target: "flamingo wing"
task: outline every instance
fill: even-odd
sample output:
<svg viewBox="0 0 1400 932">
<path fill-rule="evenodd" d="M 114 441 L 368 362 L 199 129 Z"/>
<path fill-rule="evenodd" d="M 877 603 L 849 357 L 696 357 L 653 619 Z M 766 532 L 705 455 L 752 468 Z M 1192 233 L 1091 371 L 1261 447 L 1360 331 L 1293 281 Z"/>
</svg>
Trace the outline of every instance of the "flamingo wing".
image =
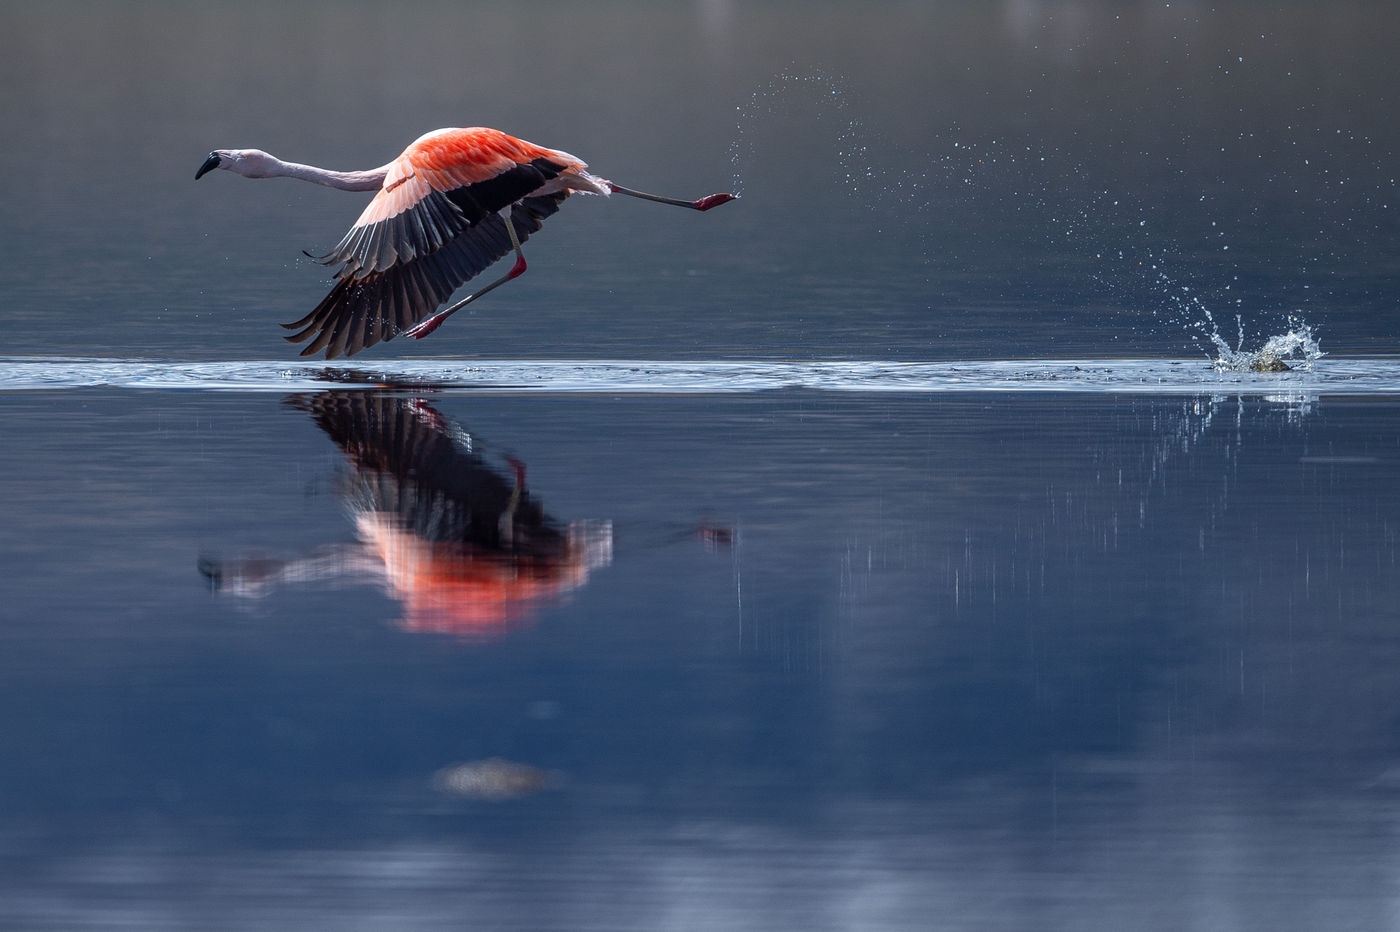
<svg viewBox="0 0 1400 932">
<path fill-rule="evenodd" d="M 458 288 L 513 249 L 501 212 L 507 208 L 518 239 L 523 243 L 562 203 L 574 186 L 559 174 L 582 170 L 584 164 L 565 153 L 542 149 L 493 130 L 452 130 L 431 134 L 416 142 L 391 165 L 382 188 L 340 243 L 319 261 L 340 265 L 332 291 L 308 315 L 283 327 L 299 331 L 286 338 L 295 343 L 310 341 L 300 354 L 305 357 L 324 350 L 328 359 L 352 354 L 402 332 L 435 312 Z"/>
<path fill-rule="evenodd" d="M 357 510 L 393 514 L 395 525 L 414 538 L 430 544 L 454 544 L 480 548 L 485 552 L 543 558 L 558 556 L 565 546 L 565 534 L 530 493 L 504 476 L 461 440 L 462 430 L 424 402 L 359 391 L 329 391 L 318 394 L 292 396 L 286 403 L 311 414 L 316 422 L 346 454 L 355 467 L 354 499 Z"/>
</svg>

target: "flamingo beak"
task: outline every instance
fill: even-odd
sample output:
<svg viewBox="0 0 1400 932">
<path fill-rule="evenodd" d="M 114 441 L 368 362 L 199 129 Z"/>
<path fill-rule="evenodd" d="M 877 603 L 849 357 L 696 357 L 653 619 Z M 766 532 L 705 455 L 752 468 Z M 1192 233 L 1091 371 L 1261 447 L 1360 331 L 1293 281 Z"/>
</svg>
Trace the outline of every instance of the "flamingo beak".
<svg viewBox="0 0 1400 932">
<path fill-rule="evenodd" d="M 211 152 L 196 173 L 195 178 L 197 180 L 210 171 L 220 166 L 221 162 L 221 158 L 216 152 Z"/>
</svg>

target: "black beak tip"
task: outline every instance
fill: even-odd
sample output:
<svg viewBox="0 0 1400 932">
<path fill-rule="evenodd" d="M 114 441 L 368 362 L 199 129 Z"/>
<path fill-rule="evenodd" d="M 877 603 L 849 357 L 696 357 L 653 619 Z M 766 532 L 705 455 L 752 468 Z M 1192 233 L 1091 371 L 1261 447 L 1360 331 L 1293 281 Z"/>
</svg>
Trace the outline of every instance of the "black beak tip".
<svg viewBox="0 0 1400 932">
<path fill-rule="evenodd" d="M 210 171 L 220 166 L 220 158 L 217 153 L 211 152 L 196 173 L 195 178 L 197 180 Z"/>
</svg>

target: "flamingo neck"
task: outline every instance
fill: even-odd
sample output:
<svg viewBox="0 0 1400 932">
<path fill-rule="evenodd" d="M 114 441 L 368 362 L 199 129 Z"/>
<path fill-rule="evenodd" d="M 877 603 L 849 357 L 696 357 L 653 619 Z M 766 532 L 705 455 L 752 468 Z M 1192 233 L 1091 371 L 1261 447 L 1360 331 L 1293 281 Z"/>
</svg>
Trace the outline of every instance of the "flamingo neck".
<svg viewBox="0 0 1400 932">
<path fill-rule="evenodd" d="M 276 174 L 343 190 L 354 191 L 379 190 L 387 174 L 389 166 L 363 171 L 336 171 L 303 164 L 277 160 Z"/>
</svg>

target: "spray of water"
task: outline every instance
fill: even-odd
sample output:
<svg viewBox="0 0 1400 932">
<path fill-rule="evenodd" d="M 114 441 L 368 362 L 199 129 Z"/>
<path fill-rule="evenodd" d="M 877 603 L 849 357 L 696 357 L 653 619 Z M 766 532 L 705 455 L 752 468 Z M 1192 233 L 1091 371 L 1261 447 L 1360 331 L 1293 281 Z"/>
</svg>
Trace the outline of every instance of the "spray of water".
<svg viewBox="0 0 1400 932">
<path fill-rule="evenodd" d="M 944 222 L 948 207 L 955 203 L 981 217 L 1001 218 L 1004 227 L 1032 234 L 1038 224 L 1050 247 L 1045 262 L 1075 254 L 1097 266 L 1086 280 L 1118 293 L 1123 307 L 1180 327 L 1221 371 L 1278 371 L 1310 368 L 1323 355 L 1315 332 L 1298 310 L 1287 318 L 1286 331 L 1260 338 L 1259 345 L 1247 349 L 1243 322 L 1245 299 L 1235 287 L 1241 274 L 1225 218 L 1209 220 L 1203 239 L 1221 260 L 1186 278 L 1168 271 L 1174 257 L 1191 245 L 1190 233 L 1157 230 L 1161 205 L 1146 204 L 1129 192 L 1083 183 L 1096 174 L 1093 166 L 1066 160 L 1066 152 L 1028 140 L 981 140 L 961 136 L 954 125 L 934 137 L 946 144 L 931 152 L 897 152 L 856 116 L 863 108 L 846 79 L 814 68 L 790 67 L 774 76 L 739 108 L 730 153 L 735 193 L 743 194 L 747 173 L 760 157 L 758 135 L 777 121 L 796 115 L 829 126 L 836 179 L 850 198 L 889 219 L 902 236 L 922 239 L 925 263 L 935 253 L 948 263 L 947 237 L 934 221 Z M 1234 303 L 1239 334 L 1233 345 L 1223 336 L 1208 304 Z M 1211 208 L 1211 198 L 1201 195 L 1202 211 Z"/>
<path fill-rule="evenodd" d="M 737 107 L 737 119 L 734 137 L 729 148 L 733 174 L 732 191 L 740 196 L 744 193 L 746 168 L 756 159 L 754 131 L 778 117 L 796 111 L 819 122 L 830 124 L 838 178 L 855 197 L 869 204 L 877 200 L 884 185 L 886 172 L 875 168 L 869 161 L 869 134 L 860 120 L 851 115 L 853 95 L 845 78 L 814 68 L 801 70 L 792 68 L 777 74 L 763 87 L 753 92 L 748 102 Z"/>
<path fill-rule="evenodd" d="M 1309 370 L 1324 354 L 1310 325 L 1296 317 L 1289 317 L 1289 328 L 1285 333 L 1270 336 L 1259 349 L 1249 350 L 1244 347 L 1244 327 L 1237 315 L 1238 336 L 1236 346 L 1232 347 L 1220 334 L 1207 310 L 1206 317 L 1212 327 L 1209 336 L 1216 351 L 1212 364 L 1219 371 L 1283 372 L 1297 369 Z"/>
<path fill-rule="evenodd" d="M 959 224 L 959 218 L 975 215 L 983 200 L 996 200 L 996 210 L 1018 212 L 1019 192 L 1008 193 L 988 175 L 1003 170 L 1018 172 L 1030 154 L 1001 144 L 978 142 L 953 124 L 933 132 L 928 147 L 913 145 L 871 126 L 862 116 L 873 111 L 845 77 L 814 67 L 793 65 L 773 76 L 736 109 L 736 123 L 729 149 L 732 174 L 731 190 L 742 196 L 753 179 L 773 167 L 775 141 L 788 158 L 801 158 L 800 171 L 818 170 L 811 180 L 839 191 L 847 210 L 866 215 L 872 233 L 897 236 L 903 244 L 917 247 L 904 253 L 920 265 L 932 309 L 940 280 L 939 267 L 962 273 L 960 253 L 977 234 L 974 224 Z M 783 137 L 784 128 L 800 135 L 804 148 L 793 152 L 794 137 Z M 822 180 L 819 170 L 829 166 L 829 174 Z"/>
</svg>

